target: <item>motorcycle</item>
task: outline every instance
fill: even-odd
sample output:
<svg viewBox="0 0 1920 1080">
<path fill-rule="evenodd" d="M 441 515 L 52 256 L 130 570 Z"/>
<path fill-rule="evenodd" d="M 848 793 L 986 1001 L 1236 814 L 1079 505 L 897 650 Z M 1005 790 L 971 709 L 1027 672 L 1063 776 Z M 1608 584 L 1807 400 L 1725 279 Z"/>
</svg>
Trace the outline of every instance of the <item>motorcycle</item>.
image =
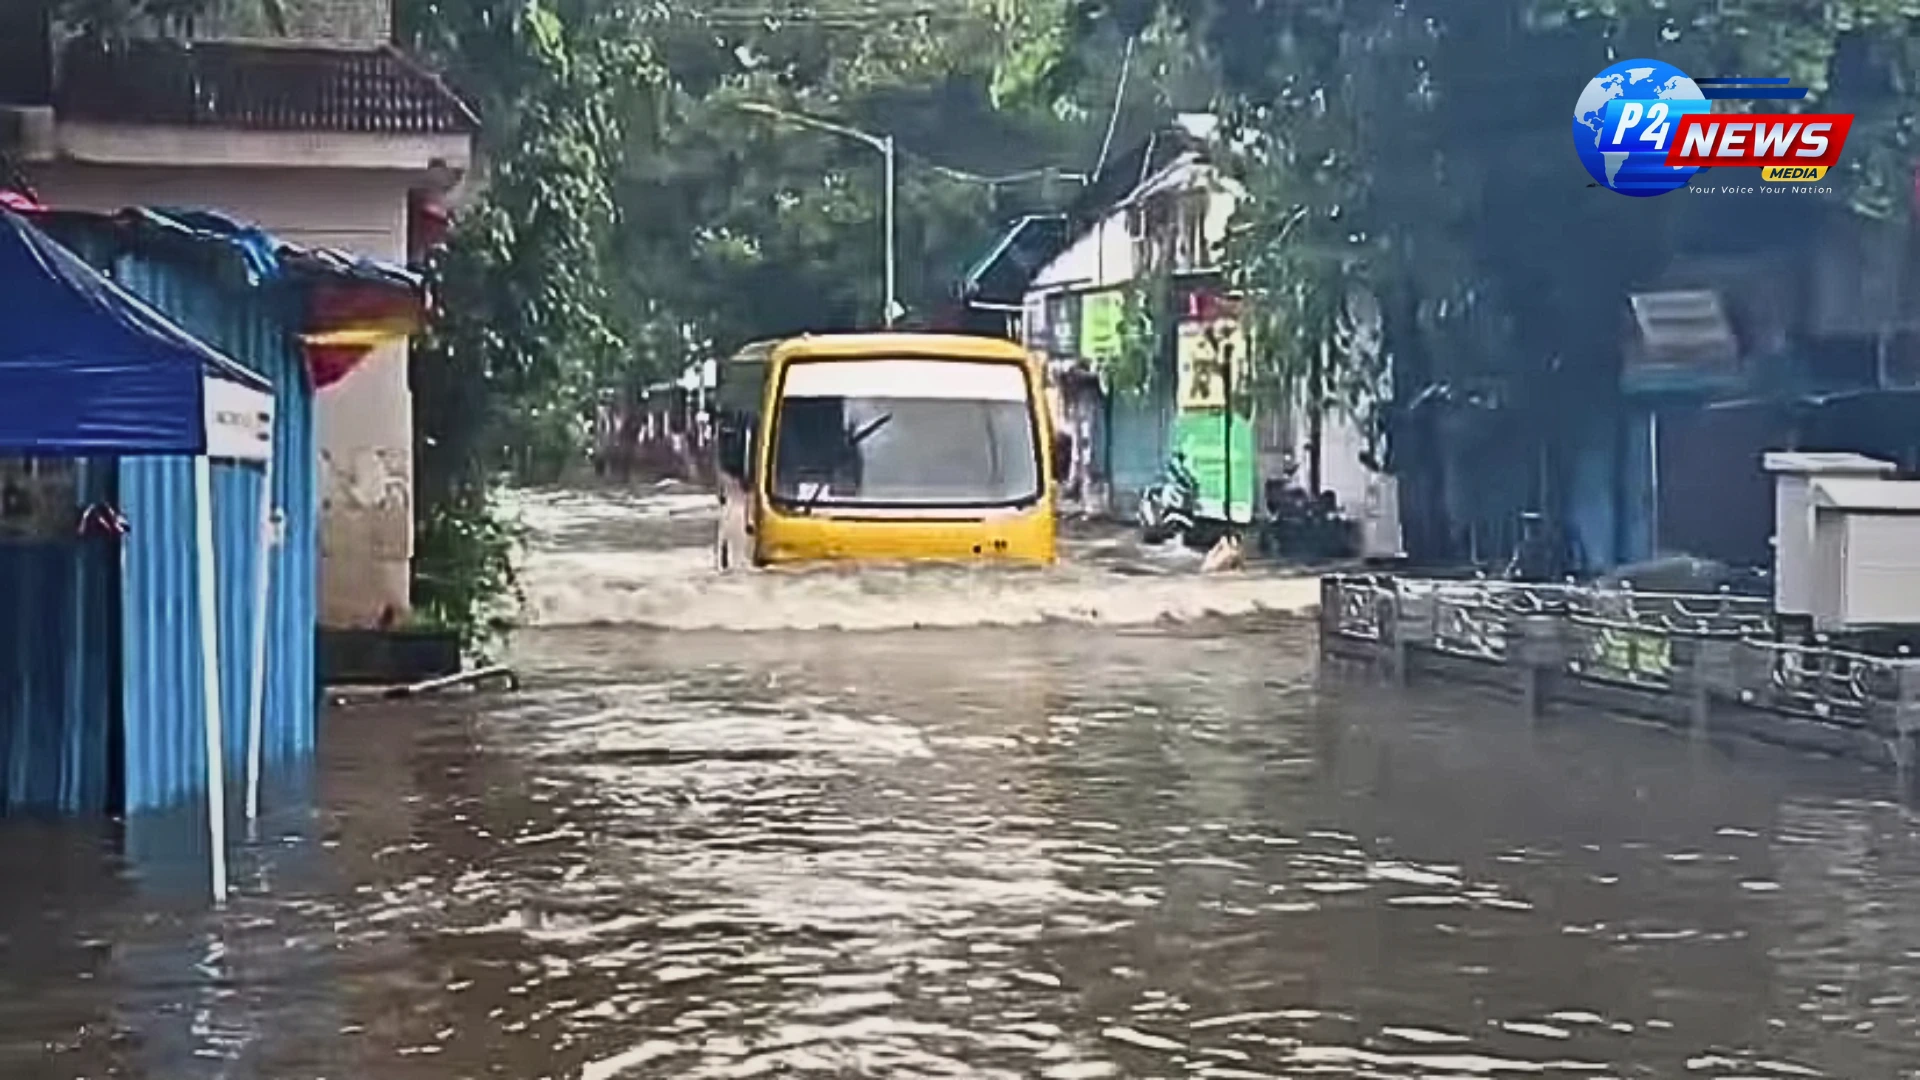
<svg viewBox="0 0 1920 1080">
<path fill-rule="evenodd" d="M 1144 542 L 1158 544 L 1189 533 L 1194 528 L 1199 492 L 1198 481 L 1187 466 L 1183 455 L 1176 454 L 1168 464 L 1163 478 L 1143 492 L 1138 507 L 1137 516 Z"/>
</svg>

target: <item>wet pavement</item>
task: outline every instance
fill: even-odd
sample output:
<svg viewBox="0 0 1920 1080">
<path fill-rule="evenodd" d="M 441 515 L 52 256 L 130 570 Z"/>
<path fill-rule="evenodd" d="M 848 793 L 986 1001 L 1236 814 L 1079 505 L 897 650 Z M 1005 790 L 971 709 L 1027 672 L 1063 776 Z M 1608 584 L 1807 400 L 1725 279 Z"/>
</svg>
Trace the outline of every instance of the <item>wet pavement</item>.
<svg viewBox="0 0 1920 1080">
<path fill-rule="evenodd" d="M 1134 626 L 1063 622 L 868 632 L 570 627 L 528 632 L 517 644 L 522 693 L 347 709 L 326 716 L 321 758 L 305 798 L 284 795 L 235 870 L 241 894 L 224 913 L 205 912 L 187 824 L 143 823 L 126 834 L 17 824 L 1 829 L 0 1077 L 216 1078 L 1041 1077 L 1895 1077 L 1920 1075 L 1920 833 L 1875 773 L 1760 747 L 1699 748 L 1655 729 L 1578 716 L 1531 729 L 1510 710 L 1453 689 L 1418 696 L 1317 675 L 1309 629 L 1243 614 Z M 558 554 L 604 544 L 583 509 L 579 537 L 543 540 Z M 655 554 L 677 559 L 671 525 L 655 524 Z M 1126 574 L 1092 556 L 1074 575 Z M 1196 594 L 1234 584 L 1186 578 Z"/>
</svg>

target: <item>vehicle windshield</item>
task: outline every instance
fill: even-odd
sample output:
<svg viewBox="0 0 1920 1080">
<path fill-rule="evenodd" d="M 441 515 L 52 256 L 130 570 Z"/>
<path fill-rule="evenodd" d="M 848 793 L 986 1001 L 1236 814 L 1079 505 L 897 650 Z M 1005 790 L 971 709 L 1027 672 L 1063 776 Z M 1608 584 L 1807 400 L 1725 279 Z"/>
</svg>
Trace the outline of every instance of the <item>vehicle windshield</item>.
<svg viewBox="0 0 1920 1080">
<path fill-rule="evenodd" d="M 1030 396 L 1023 368 L 1013 364 L 938 360 L 807 361 L 790 366 L 783 381 L 772 470 L 773 499 L 803 508 L 846 506 L 883 507 L 982 507 L 1019 505 L 1040 496 L 1040 463 Z"/>
</svg>

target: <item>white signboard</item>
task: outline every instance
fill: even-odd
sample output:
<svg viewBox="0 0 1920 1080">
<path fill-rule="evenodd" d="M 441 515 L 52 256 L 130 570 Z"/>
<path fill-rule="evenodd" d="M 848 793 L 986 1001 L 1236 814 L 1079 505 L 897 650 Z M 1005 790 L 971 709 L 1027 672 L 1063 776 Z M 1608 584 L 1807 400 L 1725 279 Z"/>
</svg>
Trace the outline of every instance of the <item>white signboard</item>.
<svg viewBox="0 0 1920 1080">
<path fill-rule="evenodd" d="M 788 398 L 830 397 L 851 398 L 938 399 L 1026 402 L 1029 396 L 1025 370 L 1018 364 L 930 359 L 889 359 L 883 360 L 815 361 L 796 363 L 787 369 L 782 394 Z"/>
<path fill-rule="evenodd" d="M 271 459 L 274 416 L 274 403 L 271 395 L 227 380 L 209 377 L 204 382 L 204 396 L 207 456 L 212 458 L 259 462 L 265 462 Z"/>
</svg>

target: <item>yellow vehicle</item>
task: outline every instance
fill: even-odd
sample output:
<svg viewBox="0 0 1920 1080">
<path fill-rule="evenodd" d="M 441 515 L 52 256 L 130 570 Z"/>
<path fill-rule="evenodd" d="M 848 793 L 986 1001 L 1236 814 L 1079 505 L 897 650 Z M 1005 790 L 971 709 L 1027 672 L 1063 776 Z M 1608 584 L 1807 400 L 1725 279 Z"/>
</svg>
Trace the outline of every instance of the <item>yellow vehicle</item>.
<svg viewBox="0 0 1920 1080">
<path fill-rule="evenodd" d="M 964 336 L 875 333 L 803 337 L 750 346 L 722 366 L 716 389 L 719 467 L 724 505 L 716 556 L 721 569 L 821 561 L 975 561 L 1049 563 L 1055 559 L 1054 455 L 1042 371 L 1026 352 L 1009 341 Z"/>
</svg>

